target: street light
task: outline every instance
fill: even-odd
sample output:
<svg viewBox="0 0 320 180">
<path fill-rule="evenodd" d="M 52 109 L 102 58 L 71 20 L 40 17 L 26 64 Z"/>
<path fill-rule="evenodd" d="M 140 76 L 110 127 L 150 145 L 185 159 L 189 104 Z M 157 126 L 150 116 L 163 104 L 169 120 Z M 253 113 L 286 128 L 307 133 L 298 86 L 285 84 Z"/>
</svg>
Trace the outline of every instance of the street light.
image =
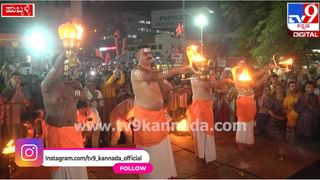
<svg viewBox="0 0 320 180">
<path fill-rule="evenodd" d="M 207 22 L 207 17 L 201 14 L 199 15 L 195 18 L 195 21 L 196 25 L 200 27 L 200 35 L 201 51 L 201 56 L 203 53 L 203 28 L 206 24 L 207 26 L 208 20 Z"/>
<path fill-rule="evenodd" d="M 34 54 L 37 55 L 51 51 L 52 51 L 53 45 L 52 35 L 50 33 L 46 28 L 40 27 L 32 27 L 34 28 L 30 28 L 24 35 L 24 46 Z"/>
</svg>

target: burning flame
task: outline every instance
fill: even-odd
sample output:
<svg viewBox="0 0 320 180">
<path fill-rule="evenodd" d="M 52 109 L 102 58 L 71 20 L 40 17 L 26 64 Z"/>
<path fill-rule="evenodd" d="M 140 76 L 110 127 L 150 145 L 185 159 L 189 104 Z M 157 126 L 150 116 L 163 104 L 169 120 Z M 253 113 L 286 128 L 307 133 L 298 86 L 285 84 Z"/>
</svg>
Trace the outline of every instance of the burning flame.
<svg viewBox="0 0 320 180">
<path fill-rule="evenodd" d="M 183 131 L 184 132 L 189 131 L 188 123 L 186 119 L 184 119 L 180 121 L 177 125 L 177 131 Z"/>
<path fill-rule="evenodd" d="M 14 139 L 11 140 L 7 143 L 5 148 L 3 149 L 2 154 L 10 154 L 15 152 Z"/>
<path fill-rule="evenodd" d="M 244 68 L 246 69 L 243 69 L 241 74 L 239 76 L 239 80 L 242 81 L 251 81 L 252 79 L 248 71 L 248 69 Z"/>
<path fill-rule="evenodd" d="M 277 64 L 285 65 L 285 71 L 288 72 L 290 71 L 289 66 L 292 66 L 293 62 L 293 60 L 294 59 L 290 58 L 284 61 L 281 61 Z"/>
<path fill-rule="evenodd" d="M 291 58 L 287 59 L 289 60 L 282 61 L 277 64 L 291 65 L 293 64 L 293 59 Z"/>
<path fill-rule="evenodd" d="M 75 38 L 79 40 L 83 39 L 82 38 L 83 33 L 84 29 L 81 25 L 77 24 L 74 25 L 74 26 L 77 30 L 78 33 L 77 34 Z"/>
<path fill-rule="evenodd" d="M 186 50 L 189 63 L 189 66 L 192 67 L 193 62 L 203 62 L 207 60 L 198 52 L 199 47 L 195 45 L 191 45 L 189 46 L 188 46 Z"/>
</svg>

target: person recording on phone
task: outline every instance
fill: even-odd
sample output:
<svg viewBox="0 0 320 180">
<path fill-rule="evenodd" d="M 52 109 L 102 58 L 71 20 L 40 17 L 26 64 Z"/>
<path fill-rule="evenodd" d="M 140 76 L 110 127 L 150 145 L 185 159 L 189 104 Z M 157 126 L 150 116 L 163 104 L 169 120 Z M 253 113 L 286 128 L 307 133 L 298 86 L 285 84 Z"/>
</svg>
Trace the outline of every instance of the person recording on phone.
<svg viewBox="0 0 320 180">
<path fill-rule="evenodd" d="M 77 104 L 79 100 L 87 100 L 87 94 L 81 85 L 79 81 L 75 80 L 75 78 L 67 80 L 64 76 L 64 62 L 66 58 L 65 54 L 59 54 L 53 58 L 54 64 L 41 84 L 41 87 L 46 113 L 47 131 L 46 144 L 48 148 L 83 148 L 82 133 L 74 128 L 74 124 L 77 123 Z M 86 167 L 59 167 L 55 168 L 51 168 L 51 172 L 52 178 L 66 179 L 79 178 L 88 178 Z"/>
</svg>

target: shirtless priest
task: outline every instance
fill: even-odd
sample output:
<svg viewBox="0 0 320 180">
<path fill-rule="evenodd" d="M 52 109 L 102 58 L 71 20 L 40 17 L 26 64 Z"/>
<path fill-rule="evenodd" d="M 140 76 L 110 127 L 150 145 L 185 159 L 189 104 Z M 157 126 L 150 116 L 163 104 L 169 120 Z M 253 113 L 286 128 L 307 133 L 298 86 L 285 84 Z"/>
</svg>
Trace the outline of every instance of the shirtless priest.
<svg viewBox="0 0 320 180">
<path fill-rule="evenodd" d="M 184 66 L 161 71 L 156 71 L 152 69 L 152 64 L 153 60 L 152 53 L 150 48 L 140 48 L 137 53 L 136 57 L 139 63 L 137 67 L 131 71 L 131 79 L 133 90 L 135 95 L 134 108 L 134 114 L 135 118 L 133 123 L 134 139 L 136 146 L 144 149 L 150 154 L 150 162 L 153 166 L 153 171 L 149 174 L 143 175 L 142 178 L 150 178 L 165 179 L 175 177 L 177 176 L 172 149 L 168 135 L 168 129 L 164 128 L 156 130 L 152 128 L 142 127 L 155 123 L 159 125 L 168 123 L 167 120 L 166 111 L 164 107 L 164 100 L 162 92 L 166 90 L 166 86 L 164 80 L 175 75 L 189 72 L 189 67 Z"/>
</svg>

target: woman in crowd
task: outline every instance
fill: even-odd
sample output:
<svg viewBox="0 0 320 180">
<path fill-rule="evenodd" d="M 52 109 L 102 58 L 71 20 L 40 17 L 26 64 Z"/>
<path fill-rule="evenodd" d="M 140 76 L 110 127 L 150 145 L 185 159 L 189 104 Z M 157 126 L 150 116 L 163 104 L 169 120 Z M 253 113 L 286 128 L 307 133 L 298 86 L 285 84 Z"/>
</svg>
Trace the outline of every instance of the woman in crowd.
<svg viewBox="0 0 320 180">
<path fill-rule="evenodd" d="M 314 93 L 314 83 L 311 81 L 307 81 L 304 87 L 304 92 L 299 99 L 295 107 L 295 109 L 298 114 L 297 127 L 296 131 L 297 129 L 296 135 L 297 133 L 298 138 L 302 138 L 305 142 L 305 140 L 309 141 L 314 139 L 317 133 L 318 122 L 319 106 L 318 100 L 316 95 Z"/>
<path fill-rule="evenodd" d="M 271 128 L 272 134 L 272 138 L 273 138 L 279 141 L 283 141 L 284 139 L 285 131 L 286 127 L 285 114 L 283 110 L 283 103 L 285 95 L 282 87 L 281 84 L 277 84 L 275 87 L 275 95 L 272 99 L 272 102 L 271 109 L 269 109 L 269 114 L 271 118 L 272 127 Z"/>
</svg>

